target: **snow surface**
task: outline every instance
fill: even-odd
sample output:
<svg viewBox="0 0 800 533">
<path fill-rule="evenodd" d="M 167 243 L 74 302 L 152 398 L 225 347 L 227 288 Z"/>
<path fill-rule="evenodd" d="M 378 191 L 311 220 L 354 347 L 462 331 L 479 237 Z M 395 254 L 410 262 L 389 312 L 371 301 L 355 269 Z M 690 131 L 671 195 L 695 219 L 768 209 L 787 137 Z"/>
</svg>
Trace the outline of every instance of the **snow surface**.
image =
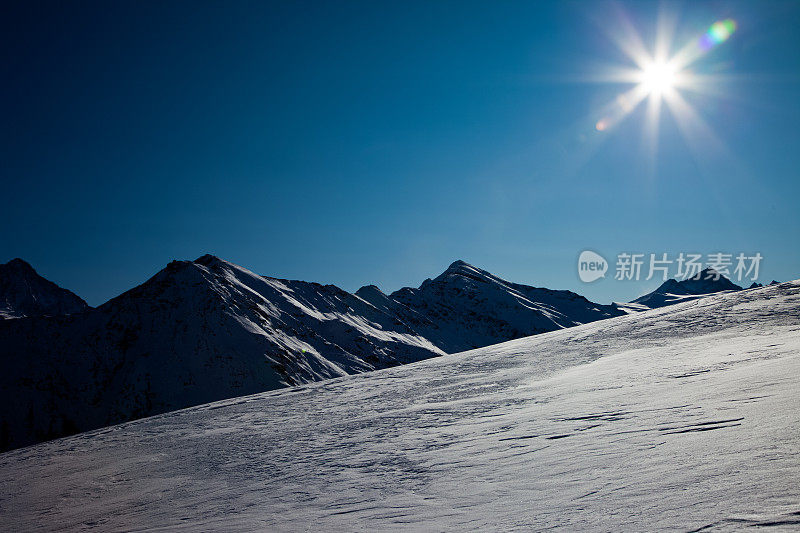
<svg viewBox="0 0 800 533">
<path fill-rule="evenodd" d="M 774 526 L 773 530 L 800 528 L 800 281 L 758 289 L 729 293 L 375 372 L 204 405 L 0 454 L 0 530 L 146 530 L 227 531 L 236 530 L 535 529 L 556 526 L 569 530 L 734 530 L 749 526 Z"/>
</svg>

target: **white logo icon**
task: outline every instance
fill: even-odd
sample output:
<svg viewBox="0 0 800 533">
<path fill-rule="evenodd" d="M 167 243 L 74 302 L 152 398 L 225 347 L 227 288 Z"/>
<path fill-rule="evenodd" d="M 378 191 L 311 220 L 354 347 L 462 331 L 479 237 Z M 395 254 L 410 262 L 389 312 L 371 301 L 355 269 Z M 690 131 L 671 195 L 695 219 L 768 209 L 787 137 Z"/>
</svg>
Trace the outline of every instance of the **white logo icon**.
<svg viewBox="0 0 800 533">
<path fill-rule="evenodd" d="M 585 250 L 580 255 L 578 261 L 578 274 L 581 281 L 588 283 L 592 282 L 604 277 L 608 269 L 608 263 L 603 257 L 593 251 Z"/>
</svg>

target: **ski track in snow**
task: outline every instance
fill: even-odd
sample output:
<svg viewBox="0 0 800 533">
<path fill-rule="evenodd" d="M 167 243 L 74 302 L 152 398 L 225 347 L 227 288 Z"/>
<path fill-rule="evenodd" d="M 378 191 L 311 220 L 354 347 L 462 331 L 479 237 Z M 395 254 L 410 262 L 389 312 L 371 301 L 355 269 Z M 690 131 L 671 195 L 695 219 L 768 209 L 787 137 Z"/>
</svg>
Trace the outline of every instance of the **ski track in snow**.
<svg viewBox="0 0 800 533">
<path fill-rule="evenodd" d="M 800 282 L 724 294 L 384 370 L 204 405 L 0 454 L 0 530 L 41 530 L 340 530 L 545 529 L 728 531 L 757 526 L 789 531 L 800 526 Z"/>
</svg>

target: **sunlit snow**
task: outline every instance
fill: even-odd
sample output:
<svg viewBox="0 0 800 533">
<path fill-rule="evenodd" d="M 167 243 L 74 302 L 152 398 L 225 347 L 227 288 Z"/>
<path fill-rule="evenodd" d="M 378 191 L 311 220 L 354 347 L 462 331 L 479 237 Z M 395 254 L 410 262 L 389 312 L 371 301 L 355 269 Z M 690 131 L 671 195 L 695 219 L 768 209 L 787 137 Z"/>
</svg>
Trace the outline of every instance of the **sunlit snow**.
<svg viewBox="0 0 800 533">
<path fill-rule="evenodd" d="M 534 529 L 557 526 L 570 530 L 729 530 L 751 525 L 800 526 L 800 281 L 724 294 L 384 370 L 214 403 L 58 440 L 0 455 L 0 530 L 231 530 Z"/>
</svg>

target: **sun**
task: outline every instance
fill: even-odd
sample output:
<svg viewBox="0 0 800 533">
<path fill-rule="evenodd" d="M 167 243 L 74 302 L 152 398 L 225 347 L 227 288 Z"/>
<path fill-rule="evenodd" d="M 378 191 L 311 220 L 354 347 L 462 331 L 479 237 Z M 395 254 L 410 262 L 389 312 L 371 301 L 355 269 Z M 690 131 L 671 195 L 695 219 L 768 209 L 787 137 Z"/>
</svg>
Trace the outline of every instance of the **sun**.
<svg viewBox="0 0 800 533">
<path fill-rule="evenodd" d="M 686 136 L 698 131 L 711 132 L 709 127 L 680 93 L 687 91 L 715 95 L 720 94 L 712 86 L 726 78 L 717 74 L 701 74 L 690 66 L 729 39 L 739 26 L 733 19 L 720 20 L 711 25 L 705 33 L 687 42 L 683 47 L 673 52 L 672 39 L 674 32 L 675 15 L 664 15 L 664 20 L 659 16 L 653 49 L 649 51 L 636 29 L 622 16 L 619 28 L 611 28 L 607 33 L 622 53 L 632 61 L 633 66 L 613 68 L 593 81 L 630 84 L 634 85 L 602 107 L 594 129 L 600 132 L 610 131 L 629 116 L 642 102 L 647 102 L 646 130 L 652 146 L 656 146 L 661 109 L 664 102 Z"/>
<path fill-rule="evenodd" d="M 640 82 L 643 89 L 647 94 L 659 96 L 673 89 L 677 82 L 677 73 L 675 67 L 666 62 L 659 62 L 653 61 L 642 69 L 640 75 Z"/>
</svg>

